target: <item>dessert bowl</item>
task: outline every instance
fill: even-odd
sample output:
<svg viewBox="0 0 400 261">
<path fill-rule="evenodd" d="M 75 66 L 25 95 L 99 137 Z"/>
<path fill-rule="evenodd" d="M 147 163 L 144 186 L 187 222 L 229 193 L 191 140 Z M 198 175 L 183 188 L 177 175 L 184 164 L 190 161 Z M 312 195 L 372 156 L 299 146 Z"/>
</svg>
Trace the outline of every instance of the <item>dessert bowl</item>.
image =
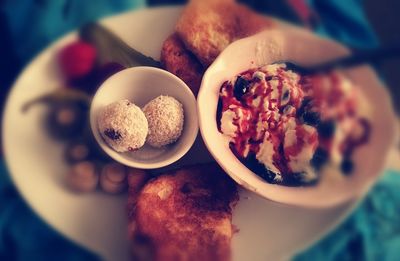
<svg viewBox="0 0 400 261">
<path fill-rule="evenodd" d="M 104 151 L 113 159 L 127 166 L 144 169 L 154 169 L 169 165 L 180 159 L 192 146 L 196 138 L 198 131 L 198 120 L 197 115 L 196 100 L 193 94 L 189 88 L 184 82 L 174 75 L 166 71 L 157 68 L 149 67 L 135 67 L 121 71 L 107 79 L 100 87 L 96 93 L 92 101 L 90 111 L 90 122 L 91 128 L 96 140 Z M 141 108 L 151 100 L 161 95 L 173 97 L 182 104 L 184 113 L 184 120 L 183 129 L 181 135 L 177 141 L 169 145 L 159 148 L 155 148 L 146 144 L 136 151 L 120 153 L 112 149 L 104 140 L 99 132 L 98 123 L 98 118 L 99 114 L 104 107 L 114 102 L 126 99 L 135 104 Z"/>
<path fill-rule="evenodd" d="M 370 66 L 362 66 L 343 71 L 354 84 L 359 86 L 370 107 L 370 115 L 371 133 L 368 143 L 360 147 L 354 152 L 353 159 L 355 168 L 352 174 L 348 176 L 339 176 L 331 171 L 324 172 L 316 185 L 304 187 L 291 187 L 267 183 L 248 168 L 234 155 L 229 146 L 229 139 L 219 132 L 217 124 L 217 109 L 220 90 L 222 84 L 245 70 L 282 61 L 290 61 L 304 66 L 316 64 L 349 54 L 349 50 L 339 43 L 319 37 L 305 30 L 287 28 L 283 29 L 268 30 L 247 38 L 236 41 L 226 48 L 209 68 L 204 75 L 198 97 L 199 124 L 202 136 L 208 149 L 215 159 L 228 174 L 239 184 L 263 197 L 277 202 L 305 207 L 318 208 L 331 207 L 362 196 L 366 193 L 379 176 L 384 167 L 389 149 L 394 143 L 397 131 L 395 116 L 389 95 Z"/>
</svg>

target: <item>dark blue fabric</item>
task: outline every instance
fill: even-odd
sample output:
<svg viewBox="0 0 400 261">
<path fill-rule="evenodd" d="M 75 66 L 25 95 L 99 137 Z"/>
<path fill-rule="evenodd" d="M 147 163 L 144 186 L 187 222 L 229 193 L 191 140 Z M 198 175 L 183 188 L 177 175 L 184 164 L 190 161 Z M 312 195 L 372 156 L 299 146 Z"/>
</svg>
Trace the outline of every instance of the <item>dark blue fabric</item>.
<svg viewBox="0 0 400 261">
<path fill-rule="evenodd" d="M 330 261 L 339 260 L 344 261 L 348 260 L 385 261 L 399 260 L 400 256 L 400 195 L 399 191 L 400 185 L 400 172 L 388 171 L 376 185 L 353 214 L 331 234 L 303 253 L 299 254 L 294 260 L 297 261 L 320 260 Z"/>
<path fill-rule="evenodd" d="M 76 0 L 19 0 L 15 1 L 11 0 L 6 1 L 1 7 L 7 20 L 10 29 L 12 42 L 15 47 L 17 58 L 24 62 L 29 60 L 50 43 L 70 31 L 88 22 L 93 21 L 106 16 L 144 6 L 145 0 L 98 0 L 94 1 Z"/>
<path fill-rule="evenodd" d="M 294 260 L 397 260 L 400 255 L 400 227 L 399 223 L 400 203 L 400 173 L 387 172 L 353 214 L 337 229 L 310 249 L 298 255 Z M 87 22 L 124 11 L 143 6 L 145 0 L 98 0 L 94 1 L 72 0 L 3 0 L 0 10 L 0 16 L 2 23 L 0 27 L 1 33 L 8 35 L 0 41 L 2 45 L 15 47 L 7 54 L 12 56 L 16 68 L 22 66 L 50 43 L 67 32 Z M 0 260 L 97 260 L 96 256 L 70 242 L 52 229 L 33 213 L 18 194 L 9 179 L 4 165 L 0 163 Z M 358 48 L 370 48 L 376 46 L 377 42 L 364 16 L 361 0 L 307 0 L 308 4 L 320 17 L 315 29 L 317 33 L 340 41 L 351 47 Z M 243 1 L 256 8 L 260 12 L 270 13 L 275 10 L 274 16 L 279 16 L 279 11 L 287 20 L 300 21 L 295 17 L 288 19 L 295 12 L 281 8 L 269 9 L 276 1 L 249 1 Z M 159 4 L 168 2 L 168 0 L 150 0 L 150 2 Z M 184 1 L 170 0 L 175 3 Z"/>
<path fill-rule="evenodd" d="M 327 36 L 339 41 L 352 48 L 370 48 L 378 46 L 378 42 L 375 36 L 372 32 L 369 24 L 366 19 L 364 11 L 362 7 L 363 0 L 307 0 L 309 4 L 318 15 L 320 22 L 315 29 L 316 33 Z"/>
</svg>

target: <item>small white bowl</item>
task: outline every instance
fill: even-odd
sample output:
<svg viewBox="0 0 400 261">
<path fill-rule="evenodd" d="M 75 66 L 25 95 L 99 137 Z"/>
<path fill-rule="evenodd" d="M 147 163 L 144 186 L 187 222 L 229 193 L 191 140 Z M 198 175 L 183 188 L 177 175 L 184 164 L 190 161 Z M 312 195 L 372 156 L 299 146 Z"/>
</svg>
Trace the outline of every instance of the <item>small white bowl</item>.
<svg viewBox="0 0 400 261">
<path fill-rule="evenodd" d="M 350 79 L 360 87 L 368 101 L 372 111 L 371 119 L 372 131 L 369 143 L 357 149 L 354 156 L 355 170 L 349 177 L 336 176 L 332 173 L 324 173 L 318 185 L 307 187 L 290 187 L 270 184 L 264 181 L 239 161 L 229 148 L 229 141 L 217 130 L 216 114 L 220 88 L 223 83 L 241 72 L 250 68 L 287 60 L 303 65 L 313 64 L 347 54 L 349 50 L 340 44 L 333 41 L 321 38 L 303 29 L 295 28 L 282 30 L 276 29 L 262 32 L 254 36 L 237 41 L 228 46 L 208 69 L 204 75 L 198 97 L 199 124 L 202 136 L 209 151 L 225 171 L 238 183 L 247 189 L 273 201 L 299 206 L 321 208 L 330 207 L 363 196 L 376 180 L 384 167 L 389 148 L 394 144 L 397 130 L 395 125 L 396 119 L 389 94 L 372 69 L 368 66 L 364 66 L 345 71 Z"/>
<path fill-rule="evenodd" d="M 195 140 L 198 132 L 198 120 L 197 115 L 196 100 L 193 94 L 189 88 L 184 82 L 174 75 L 164 70 L 151 67 L 133 67 L 117 73 L 105 81 L 100 87 L 96 93 L 92 101 L 90 111 L 90 122 L 93 134 L 101 147 L 111 158 L 127 166 L 144 169 L 152 169 L 164 167 L 175 162 L 188 152 Z M 97 121 L 97 117 L 102 108 L 107 105 L 118 100 L 127 99 L 142 108 L 148 102 L 160 95 L 167 95 L 175 98 L 183 105 L 184 113 L 184 125 L 182 134 L 178 140 L 174 143 L 161 148 L 154 148 L 146 144 L 137 151 L 121 153 L 114 151 L 104 140 L 99 133 Z"/>
</svg>

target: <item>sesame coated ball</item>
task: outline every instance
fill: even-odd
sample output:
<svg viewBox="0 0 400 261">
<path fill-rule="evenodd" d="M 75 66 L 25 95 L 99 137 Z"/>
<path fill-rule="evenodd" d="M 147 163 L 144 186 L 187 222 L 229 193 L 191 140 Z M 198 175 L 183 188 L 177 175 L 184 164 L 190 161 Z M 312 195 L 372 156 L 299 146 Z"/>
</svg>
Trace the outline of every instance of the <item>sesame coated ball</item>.
<svg viewBox="0 0 400 261">
<path fill-rule="evenodd" d="M 124 152 L 137 150 L 144 145 L 148 131 L 148 122 L 143 112 L 139 107 L 127 100 L 121 100 L 108 105 L 100 112 L 98 119 L 98 127 L 102 137 L 111 148 L 118 152 Z"/>
<path fill-rule="evenodd" d="M 161 95 L 152 100 L 145 105 L 143 109 L 145 115 L 148 121 L 149 127 L 149 133 L 147 139 L 148 144 L 154 147 L 158 148 L 172 143 L 176 141 L 181 135 L 183 127 L 184 122 L 184 118 L 183 107 L 181 103 L 174 98 L 169 96 L 165 96 Z"/>
</svg>

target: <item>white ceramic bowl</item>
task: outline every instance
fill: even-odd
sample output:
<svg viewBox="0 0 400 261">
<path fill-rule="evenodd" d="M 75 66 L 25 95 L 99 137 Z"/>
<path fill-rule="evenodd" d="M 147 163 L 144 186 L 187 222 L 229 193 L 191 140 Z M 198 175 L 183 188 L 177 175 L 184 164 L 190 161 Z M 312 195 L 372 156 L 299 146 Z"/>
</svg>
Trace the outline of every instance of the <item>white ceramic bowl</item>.
<svg viewBox="0 0 400 261">
<path fill-rule="evenodd" d="M 228 174 L 238 183 L 244 187 L 268 199 L 283 203 L 307 207 L 328 207 L 345 202 L 353 198 L 362 196 L 372 185 L 383 169 L 389 148 L 393 144 L 397 131 L 395 117 L 390 98 L 387 91 L 381 84 L 373 70 L 369 66 L 364 66 L 345 71 L 350 79 L 361 87 L 372 109 L 372 131 L 370 141 L 367 145 L 361 147 L 355 152 L 354 159 L 356 168 L 353 174 L 346 178 L 332 179 L 330 173 L 325 173 L 318 185 L 310 187 L 289 187 L 270 184 L 264 181 L 241 163 L 230 150 L 227 139 L 217 130 L 216 116 L 219 90 L 223 82 L 230 79 L 239 73 L 252 67 L 256 67 L 275 62 L 288 60 L 303 65 L 310 65 L 350 53 L 348 49 L 333 41 L 321 38 L 303 29 L 288 29 L 286 30 L 268 30 L 251 37 L 236 41 L 226 48 L 209 68 L 204 75 L 198 98 L 199 121 L 201 133 L 207 147 L 215 159 Z"/>
<path fill-rule="evenodd" d="M 134 67 L 119 72 L 107 79 L 100 87 L 93 98 L 90 111 L 90 122 L 92 130 L 97 141 L 103 150 L 111 157 L 115 160 L 127 166 L 144 169 L 154 169 L 169 165 L 180 159 L 188 151 L 195 141 L 198 131 L 198 120 L 197 115 L 196 100 L 193 94 L 189 88 L 184 82 L 174 75 L 164 70 L 151 67 Z M 161 148 L 154 148 L 146 144 L 137 151 L 121 153 L 115 151 L 104 141 L 99 132 L 97 122 L 97 117 L 102 108 L 107 105 L 118 100 L 127 99 L 134 103 L 141 108 L 148 102 L 160 95 L 168 95 L 173 97 L 179 101 L 183 106 L 184 112 L 184 125 L 182 134 L 178 140 L 174 143 Z"/>
</svg>

